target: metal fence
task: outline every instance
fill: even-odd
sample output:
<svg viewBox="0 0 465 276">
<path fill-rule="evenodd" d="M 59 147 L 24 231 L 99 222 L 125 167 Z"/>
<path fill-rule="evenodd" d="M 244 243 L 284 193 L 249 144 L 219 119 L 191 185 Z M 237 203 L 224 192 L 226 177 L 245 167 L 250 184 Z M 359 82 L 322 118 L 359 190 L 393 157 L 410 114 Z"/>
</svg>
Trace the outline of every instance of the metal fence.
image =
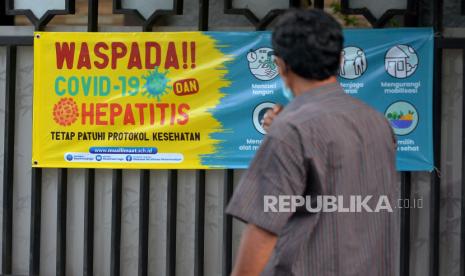
<svg viewBox="0 0 465 276">
<path fill-rule="evenodd" d="M 164 267 L 162 275 L 186 275 L 186 270 L 180 272 L 178 266 L 180 251 L 187 250 L 185 244 L 178 242 L 180 227 L 178 223 L 180 194 L 178 187 L 180 177 L 188 178 L 188 185 L 193 185 L 191 203 L 193 219 L 192 235 L 193 239 L 192 260 L 187 266 L 193 275 L 228 275 L 231 270 L 235 246 L 241 228 L 233 223 L 232 217 L 222 214 L 233 191 L 234 185 L 241 173 L 230 170 L 212 172 L 202 170 L 186 172 L 174 170 L 164 171 L 162 176 L 154 171 L 142 170 L 134 177 L 138 178 L 136 198 L 138 225 L 134 228 L 137 235 L 137 275 L 159 275 L 149 269 L 151 261 L 149 255 L 151 240 L 151 220 L 153 185 L 161 185 L 156 178 L 160 178 L 165 181 L 164 202 L 161 210 L 164 214 L 162 240 L 158 246 L 164 246 L 161 263 Z M 1 275 L 17 274 L 14 257 L 15 216 L 14 212 L 16 183 L 15 178 L 25 170 L 31 170 L 30 197 L 26 197 L 30 205 L 29 237 L 27 267 L 20 269 L 19 274 L 44 275 L 41 265 L 43 261 L 43 234 L 44 199 L 45 170 L 16 167 L 18 139 L 25 133 L 30 136 L 31 129 L 20 131 L 17 120 L 18 112 L 25 108 L 18 104 L 18 55 L 20 47 L 33 45 L 32 31 L 25 35 L 14 31 L 15 17 L 25 16 L 36 30 L 49 30 L 47 26 L 56 15 L 67 16 L 75 13 L 75 0 L 65 0 L 65 9 L 48 11 L 39 18 L 29 9 L 15 9 L 15 0 L 0 1 L 0 47 L 6 48 L 5 75 L 3 169 L 2 236 Z M 109 262 L 96 262 L 97 256 L 104 251 L 96 249 L 96 225 L 103 216 L 96 217 L 96 190 L 102 174 L 108 175 L 108 171 L 89 169 L 83 171 L 59 169 L 51 176 L 56 177 L 56 226 L 55 271 L 56 275 L 71 275 L 69 264 L 69 235 L 69 214 L 70 202 L 68 196 L 72 177 L 84 181 L 82 197 L 84 210 L 81 223 L 82 239 L 82 274 L 87 275 L 125 275 L 121 261 L 122 250 L 127 250 L 122 244 L 123 189 L 125 170 L 111 170 L 111 215 L 110 230 L 104 233 L 110 236 Z M 430 276 L 440 275 L 440 227 L 441 179 L 440 175 L 442 150 L 441 136 L 443 86 L 442 79 L 443 50 L 448 49 L 462 50 L 463 68 L 462 75 L 465 70 L 465 37 L 443 37 L 443 1 L 422 1 L 406 0 L 406 9 L 389 9 L 377 16 L 368 8 L 353 8 L 349 0 L 340 0 L 340 13 L 347 15 L 359 15 L 375 28 L 391 26 L 394 18 L 398 18 L 401 26 L 425 26 L 424 14 L 427 9 L 432 15 L 427 25 L 434 27 L 436 33 L 434 59 L 434 146 L 436 170 L 429 174 L 428 231 L 428 251 L 427 270 Z M 113 0 L 113 14 L 124 14 L 125 21 L 141 26 L 131 31 L 157 31 L 172 23 L 171 19 L 184 14 L 195 5 L 197 14 L 192 16 L 196 26 L 177 24 L 177 30 L 195 30 L 206 31 L 210 29 L 237 30 L 221 20 L 232 14 L 256 30 L 268 29 L 279 14 L 283 13 L 286 9 L 272 9 L 260 16 L 246 7 L 237 7 L 233 0 L 173 0 L 171 9 L 156 9 L 147 17 L 142 15 L 139 10 L 126 8 L 124 0 Z M 206 192 L 209 180 L 211 185 L 221 186 L 222 193 L 217 192 L 220 226 L 217 230 L 219 251 L 216 261 L 216 270 L 209 269 L 211 262 L 205 257 L 210 238 L 207 221 L 211 215 L 208 211 Z M 423 275 L 412 268 L 411 228 L 414 223 L 409 209 L 403 209 L 401 216 L 401 245 L 399 275 Z M 465 219 L 464 215 L 465 179 L 461 177 L 460 224 L 460 249 L 457 275 L 465 276 Z M 99 0 L 88 0 L 87 32 L 99 32 Z M 402 198 L 411 198 L 413 178 L 420 177 L 410 172 L 401 172 L 400 179 Z M 289 0 L 286 7 L 304 8 L 310 6 L 321 9 L 329 5 L 324 0 L 307 1 Z M 465 136 L 461 135 L 461 164 L 460 171 L 465 173 Z M 465 112 L 462 112 L 461 129 L 465 128 Z M 30 5 L 40 5 L 40 2 L 30 1 Z M 465 14 L 463 0 L 461 13 Z M 462 78 L 463 90 L 465 87 L 465 78 Z M 223 5 L 218 13 L 217 5 Z M 461 98 L 465 107 L 465 97 Z"/>
</svg>

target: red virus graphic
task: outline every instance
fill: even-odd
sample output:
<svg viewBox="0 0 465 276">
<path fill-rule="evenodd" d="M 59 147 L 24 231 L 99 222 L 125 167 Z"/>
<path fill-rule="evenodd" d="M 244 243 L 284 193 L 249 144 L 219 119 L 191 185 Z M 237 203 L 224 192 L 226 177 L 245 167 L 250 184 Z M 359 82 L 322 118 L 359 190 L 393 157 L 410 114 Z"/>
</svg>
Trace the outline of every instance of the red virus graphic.
<svg viewBox="0 0 465 276">
<path fill-rule="evenodd" d="M 68 126 L 72 124 L 76 121 L 79 114 L 78 111 L 78 107 L 76 103 L 73 99 L 69 98 L 62 98 L 58 103 L 54 105 L 53 114 L 55 122 L 60 125 L 64 126 Z"/>
</svg>

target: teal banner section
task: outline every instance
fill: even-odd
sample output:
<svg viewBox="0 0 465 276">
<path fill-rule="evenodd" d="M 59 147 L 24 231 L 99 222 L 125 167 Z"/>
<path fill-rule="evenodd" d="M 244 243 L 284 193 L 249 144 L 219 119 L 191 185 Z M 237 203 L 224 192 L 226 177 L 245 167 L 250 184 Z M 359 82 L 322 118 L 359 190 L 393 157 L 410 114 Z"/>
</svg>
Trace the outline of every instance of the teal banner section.
<svg viewBox="0 0 465 276">
<path fill-rule="evenodd" d="M 433 57 L 434 42 L 432 28 L 398 28 L 394 29 L 344 30 L 345 41 L 339 73 L 339 80 L 346 93 L 363 101 L 383 114 L 389 121 L 397 137 L 397 170 L 402 171 L 430 171 L 434 169 L 432 130 L 432 103 Z M 235 33 L 207 32 L 217 43 L 218 48 L 233 59 L 224 65 L 228 72 L 226 78 L 232 83 L 221 91 L 224 95 L 219 105 L 212 112 L 216 119 L 222 123 L 223 129 L 213 134 L 212 138 L 220 141 L 215 154 L 202 156 L 202 164 L 212 167 L 247 168 L 250 162 L 266 134 L 261 125 L 263 117 L 267 110 L 277 103 L 286 105 L 287 101 L 282 94 L 282 84 L 276 66 L 273 61 L 273 52 L 270 32 L 239 32 Z"/>
</svg>

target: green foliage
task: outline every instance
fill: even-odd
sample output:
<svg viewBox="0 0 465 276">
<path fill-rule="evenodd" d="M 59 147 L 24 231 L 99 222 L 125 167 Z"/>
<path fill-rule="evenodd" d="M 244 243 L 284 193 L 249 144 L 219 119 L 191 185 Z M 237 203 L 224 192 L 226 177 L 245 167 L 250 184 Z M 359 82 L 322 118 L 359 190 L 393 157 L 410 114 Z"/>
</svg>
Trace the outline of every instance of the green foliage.
<svg viewBox="0 0 465 276">
<path fill-rule="evenodd" d="M 391 18 L 393 19 L 390 19 L 386 25 L 386 27 L 392 27 L 396 28 L 397 27 L 401 27 L 401 23 L 397 20 L 395 18 Z"/>
</svg>

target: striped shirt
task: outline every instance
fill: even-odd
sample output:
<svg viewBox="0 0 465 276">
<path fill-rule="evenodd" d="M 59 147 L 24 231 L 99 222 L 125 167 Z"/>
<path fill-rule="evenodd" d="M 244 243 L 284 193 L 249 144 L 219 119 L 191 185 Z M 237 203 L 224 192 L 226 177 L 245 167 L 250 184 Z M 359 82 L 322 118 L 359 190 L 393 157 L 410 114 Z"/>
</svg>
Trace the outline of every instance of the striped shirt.
<svg viewBox="0 0 465 276">
<path fill-rule="evenodd" d="M 244 175 L 229 204 L 226 212 L 241 220 L 258 226 L 277 235 L 278 239 L 272 255 L 262 275 L 342 276 L 390 276 L 396 274 L 399 230 L 399 213 L 395 207 L 399 194 L 395 164 L 396 143 L 389 122 L 378 112 L 345 93 L 338 83 L 333 83 L 309 91 L 295 98 L 276 118 L 248 170 Z M 265 212 L 265 196 L 284 196 L 311 196 L 311 206 L 318 207 L 316 197 L 321 196 L 337 196 L 339 206 L 349 207 L 352 199 L 373 196 L 367 204 L 373 211 L 381 198 L 388 199 L 393 211 L 370 212 L 362 208 L 361 212 L 322 212 L 300 207 L 294 212 Z"/>
</svg>

